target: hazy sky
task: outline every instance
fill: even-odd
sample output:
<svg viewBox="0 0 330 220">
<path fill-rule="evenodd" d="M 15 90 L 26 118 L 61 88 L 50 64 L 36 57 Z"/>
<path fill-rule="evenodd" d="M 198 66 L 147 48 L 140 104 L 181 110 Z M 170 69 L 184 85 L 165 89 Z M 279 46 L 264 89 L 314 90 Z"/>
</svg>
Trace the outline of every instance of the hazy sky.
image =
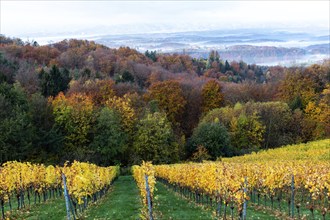
<svg viewBox="0 0 330 220">
<path fill-rule="evenodd" d="M 303 30 L 308 31 L 321 29 L 329 30 L 330 11 L 330 1 L 223 1 L 49 1 L 26 1 L 0 0 L 1 8 L 1 33 L 9 36 L 24 37 L 45 31 L 46 35 L 74 31 L 84 32 L 92 35 L 97 30 L 108 34 L 115 33 L 167 32 L 192 30 L 211 29 L 253 28 L 257 27 L 266 28 Z"/>
</svg>

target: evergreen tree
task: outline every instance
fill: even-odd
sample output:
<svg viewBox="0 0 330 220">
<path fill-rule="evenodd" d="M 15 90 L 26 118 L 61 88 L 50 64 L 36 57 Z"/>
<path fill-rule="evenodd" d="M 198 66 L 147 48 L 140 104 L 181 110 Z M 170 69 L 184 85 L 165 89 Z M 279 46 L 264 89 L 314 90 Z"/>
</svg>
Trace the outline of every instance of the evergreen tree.
<svg viewBox="0 0 330 220">
<path fill-rule="evenodd" d="M 232 70 L 231 69 L 231 67 L 228 61 L 226 59 L 225 64 L 225 72 L 228 71 Z"/>
<path fill-rule="evenodd" d="M 34 137 L 34 128 L 31 122 L 31 118 L 29 112 L 29 107 L 27 97 L 22 88 L 18 84 L 10 85 L 6 83 L 2 83 L 0 86 L 0 163 L 10 160 L 24 160 L 28 159 L 29 155 L 33 146 L 32 141 Z"/>
<path fill-rule="evenodd" d="M 63 69 L 62 71 L 55 65 L 53 65 L 49 72 L 47 72 L 43 69 L 40 71 L 39 75 L 41 90 L 42 94 L 46 97 L 51 96 L 56 96 L 59 92 L 63 92 L 67 90 L 68 89 L 68 85 L 71 79 L 69 75 L 69 71 L 67 69 Z"/>
<path fill-rule="evenodd" d="M 158 61 L 157 60 L 157 58 L 156 51 L 150 51 L 150 53 L 148 49 L 145 53 L 145 56 L 152 60 L 154 62 Z"/>
</svg>

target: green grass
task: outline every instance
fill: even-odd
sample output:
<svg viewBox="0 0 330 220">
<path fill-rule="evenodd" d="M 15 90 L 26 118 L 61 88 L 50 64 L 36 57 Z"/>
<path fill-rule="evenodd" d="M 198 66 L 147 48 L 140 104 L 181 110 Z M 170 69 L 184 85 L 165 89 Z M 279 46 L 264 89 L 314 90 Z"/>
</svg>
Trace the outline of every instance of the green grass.
<svg viewBox="0 0 330 220">
<path fill-rule="evenodd" d="M 154 212 L 155 210 L 155 219 L 165 219 L 163 220 L 176 219 L 180 220 L 183 219 L 190 219 L 192 220 L 197 219 L 201 219 L 206 220 L 217 219 L 212 214 L 212 212 L 205 210 L 200 206 L 198 206 L 194 203 L 188 200 L 182 198 L 171 190 L 168 189 L 164 184 L 157 182 L 156 185 L 157 190 L 158 191 L 154 192 L 156 198 L 154 204 L 155 202 Z"/>
<path fill-rule="evenodd" d="M 271 213 L 264 210 L 257 210 L 250 206 L 248 206 L 247 209 L 247 219 L 260 220 L 270 220 L 281 219 L 276 217 Z"/>
<path fill-rule="evenodd" d="M 131 220 L 139 219 L 141 206 L 139 191 L 134 181 L 132 176 L 120 176 L 114 183 L 110 192 L 100 201 L 96 204 L 89 207 L 84 214 L 84 219 L 103 219 L 120 220 L 133 219 Z"/>
<path fill-rule="evenodd" d="M 259 206 L 255 204 L 249 204 L 250 207 L 248 208 L 252 210 L 252 213 L 257 211 L 258 213 L 262 212 L 266 214 L 267 215 L 273 215 L 277 216 L 277 219 L 291 219 L 288 214 L 288 210 L 287 206 L 286 206 L 280 210 L 275 208 L 274 209 L 270 209 L 272 208 L 268 206 L 267 207 L 263 206 L 264 205 Z M 320 212 L 321 211 L 315 210 L 314 213 L 314 219 L 312 216 L 311 212 L 305 208 L 300 210 L 300 218 L 298 218 L 297 209 L 294 210 L 294 216 L 296 219 L 317 220 L 322 220 L 323 218 Z M 329 214 L 328 213 L 325 219 L 327 219 L 329 218 Z M 265 218 L 261 218 L 259 219 L 263 219 Z"/>
<path fill-rule="evenodd" d="M 66 212 L 65 203 L 64 198 L 55 198 L 57 199 L 52 199 L 47 201 L 44 203 L 39 203 L 35 205 L 31 205 L 30 208 L 26 207 L 25 209 L 19 210 L 12 211 L 12 213 L 10 213 L 10 219 L 14 219 L 35 220 L 43 220 L 47 219 L 51 220 L 65 220 Z"/>
</svg>

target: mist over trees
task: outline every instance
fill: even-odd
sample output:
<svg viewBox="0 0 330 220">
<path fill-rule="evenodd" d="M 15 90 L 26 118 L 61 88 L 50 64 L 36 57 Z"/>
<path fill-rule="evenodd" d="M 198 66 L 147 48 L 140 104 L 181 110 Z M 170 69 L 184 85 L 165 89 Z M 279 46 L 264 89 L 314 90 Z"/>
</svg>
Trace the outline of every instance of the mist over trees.
<svg viewBox="0 0 330 220">
<path fill-rule="evenodd" d="M 18 39 L 13 39 L 0 35 L 0 163 L 10 160 L 30 161 L 48 163 L 62 163 L 68 160 L 88 161 L 102 165 L 138 163 L 142 160 L 152 160 L 156 163 L 168 163 L 184 160 L 216 159 L 222 156 L 232 156 L 275 147 L 330 137 L 330 60 L 306 67 L 259 66 L 238 61 L 222 60 L 218 51 L 210 51 L 209 59 L 198 59 L 178 54 L 159 54 L 155 51 L 148 51 L 144 54 L 127 47 L 112 49 L 91 41 L 71 39 L 40 47 L 37 42 L 26 43 Z"/>
</svg>

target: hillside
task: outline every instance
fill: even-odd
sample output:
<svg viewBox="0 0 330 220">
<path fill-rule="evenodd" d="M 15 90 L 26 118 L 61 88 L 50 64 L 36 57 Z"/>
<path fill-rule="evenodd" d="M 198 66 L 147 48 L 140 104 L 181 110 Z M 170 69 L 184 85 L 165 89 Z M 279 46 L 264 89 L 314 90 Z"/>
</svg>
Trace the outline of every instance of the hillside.
<svg viewBox="0 0 330 220">
<path fill-rule="evenodd" d="M 71 39 L 44 46 L 40 46 L 36 41 L 24 42 L 20 39 L 1 36 L 0 51 L 0 143 L 1 147 L 0 164 L 10 160 L 32 161 L 55 164 L 73 160 L 90 161 L 99 165 L 128 164 L 139 163 L 143 160 L 151 160 L 155 163 L 169 163 L 184 160 L 200 160 L 204 158 L 213 159 L 244 154 L 285 145 L 327 138 L 330 136 L 329 113 L 329 61 L 304 67 L 262 66 L 248 64 L 242 61 L 234 61 L 222 60 L 221 51 L 211 50 L 207 59 L 198 59 L 182 54 L 163 54 L 153 50 L 142 53 L 128 47 L 110 48 L 92 41 Z"/>
</svg>

